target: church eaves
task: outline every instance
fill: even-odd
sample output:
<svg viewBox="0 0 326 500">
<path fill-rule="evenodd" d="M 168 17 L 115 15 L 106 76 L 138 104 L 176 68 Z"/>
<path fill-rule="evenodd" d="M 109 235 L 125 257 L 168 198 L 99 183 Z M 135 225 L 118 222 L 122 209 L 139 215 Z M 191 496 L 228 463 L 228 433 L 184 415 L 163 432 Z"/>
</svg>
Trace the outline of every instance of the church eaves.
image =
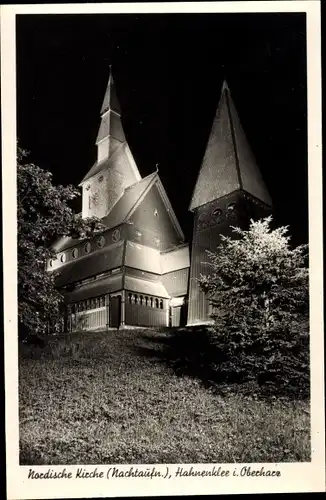
<svg viewBox="0 0 326 500">
<path fill-rule="evenodd" d="M 270 207 L 272 202 L 242 127 L 227 84 L 224 81 L 218 108 L 212 126 L 206 149 L 191 201 L 189 209 L 192 210 L 237 190 L 243 190 L 257 198 Z"/>
</svg>

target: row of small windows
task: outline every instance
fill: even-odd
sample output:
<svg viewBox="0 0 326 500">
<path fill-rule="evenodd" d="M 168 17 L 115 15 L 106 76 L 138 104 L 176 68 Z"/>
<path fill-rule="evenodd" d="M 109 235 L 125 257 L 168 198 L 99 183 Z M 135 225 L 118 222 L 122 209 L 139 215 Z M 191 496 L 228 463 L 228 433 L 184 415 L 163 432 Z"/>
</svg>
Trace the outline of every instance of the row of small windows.
<svg viewBox="0 0 326 500">
<path fill-rule="evenodd" d="M 212 211 L 211 215 L 215 218 L 215 220 L 219 222 L 222 218 L 223 214 L 223 212 L 220 208 L 216 208 Z M 233 202 L 227 206 L 227 214 L 229 214 L 235 211 L 237 207 L 237 204 Z M 203 214 L 200 215 L 199 219 L 203 219 L 207 217 L 208 214 L 203 213 Z"/>
<path fill-rule="evenodd" d="M 69 312 L 74 314 L 80 312 L 101 308 L 106 306 L 105 295 L 82 301 L 72 304 L 68 306 Z M 137 304 L 142 306 L 160 309 L 163 309 L 164 305 L 163 303 L 163 299 L 158 299 L 158 298 L 129 293 L 128 296 L 128 300 L 129 304 Z"/>
<path fill-rule="evenodd" d="M 96 244 L 98 248 L 103 248 L 105 244 L 106 241 L 104 236 L 103 235 L 96 239 Z M 120 231 L 121 230 L 117 229 L 112 233 L 112 240 L 114 243 L 119 241 L 120 237 Z M 92 245 L 91 242 L 87 242 L 84 246 L 84 251 L 86 254 L 90 253 L 92 249 Z M 71 254 L 73 259 L 76 259 L 79 255 L 79 249 L 74 247 Z M 59 258 L 60 262 L 64 263 L 65 262 L 66 262 L 67 257 L 66 253 L 62 253 Z M 53 260 L 51 259 L 49 263 L 50 267 L 54 266 L 53 265 Z"/>
<path fill-rule="evenodd" d="M 71 313 L 75 313 L 82 312 L 86 311 L 103 307 L 105 307 L 105 295 L 98 297 L 78 302 L 73 304 L 69 306 L 70 312 Z"/>
<path fill-rule="evenodd" d="M 129 293 L 128 296 L 128 300 L 129 304 L 136 304 L 147 307 L 163 309 L 163 299 L 160 299 L 152 297 L 135 294 Z"/>
</svg>

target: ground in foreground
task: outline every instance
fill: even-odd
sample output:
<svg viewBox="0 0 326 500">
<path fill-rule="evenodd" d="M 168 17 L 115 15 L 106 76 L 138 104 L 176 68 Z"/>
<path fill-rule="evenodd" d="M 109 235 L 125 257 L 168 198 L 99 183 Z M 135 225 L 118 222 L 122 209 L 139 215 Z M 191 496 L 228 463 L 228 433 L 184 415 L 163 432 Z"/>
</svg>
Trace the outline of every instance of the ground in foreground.
<svg viewBox="0 0 326 500">
<path fill-rule="evenodd" d="M 233 386 L 221 393 L 218 386 L 203 383 L 202 377 L 181 370 L 177 362 L 177 353 L 172 348 L 176 334 L 186 346 L 189 332 L 142 330 L 129 330 L 78 334 L 69 341 L 47 349 L 34 349 L 32 354 L 20 355 L 19 384 L 20 426 L 20 464 L 25 465 L 132 463 L 231 463 L 310 461 L 309 403 L 305 401 L 291 401 L 277 398 L 261 399 L 258 394 L 245 395 Z"/>
</svg>

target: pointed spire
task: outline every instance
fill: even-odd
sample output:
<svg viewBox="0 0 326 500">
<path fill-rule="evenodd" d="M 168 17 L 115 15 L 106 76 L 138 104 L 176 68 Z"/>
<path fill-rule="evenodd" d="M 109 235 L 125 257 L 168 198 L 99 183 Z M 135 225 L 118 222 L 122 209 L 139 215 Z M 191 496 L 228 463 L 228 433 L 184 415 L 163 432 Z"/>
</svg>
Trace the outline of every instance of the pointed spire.
<svg viewBox="0 0 326 500">
<path fill-rule="evenodd" d="M 116 175 L 121 177 L 121 183 L 123 184 L 127 178 L 133 182 L 140 179 L 141 177 L 126 140 L 120 114 L 120 108 L 116 93 L 112 72 L 112 68 L 110 65 L 110 73 L 101 111 L 101 122 L 96 140 L 97 150 L 97 160 L 95 163 L 84 177 L 80 184 L 83 185 L 87 180 L 96 175 L 101 171 L 107 169 L 109 164 L 112 176 Z M 113 186 L 115 181 L 111 181 Z M 126 171 L 122 172 L 123 168 Z"/>
<path fill-rule="evenodd" d="M 226 81 L 223 81 L 221 96 L 206 149 L 189 208 L 191 210 L 240 189 L 246 191 L 262 201 L 271 207 L 271 199 L 265 185 L 261 174 L 242 128 L 239 117 L 231 97 L 229 88 Z"/>
<path fill-rule="evenodd" d="M 107 87 L 102 105 L 101 110 L 101 115 L 102 115 L 109 110 L 111 110 L 120 115 L 121 111 L 119 102 L 117 98 L 116 90 L 113 77 L 112 70 L 112 66 L 110 63 L 110 70 L 109 79 Z"/>
<path fill-rule="evenodd" d="M 230 93 L 230 90 L 226 80 L 224 79 L 222 86 L 221 94 L 222 94 L 226 91 L 229 91 Z"/>
<path fill-rule="evenodd" d="M 120 105 L 118 100 L 114 81 L 112 71 L 112 65 L 110 65 L 110 72 L 109 79 L 104 98 L 101 110 L 101 122 L 96 142 L 97 144 L 107 138 L 116 146 L 126 141 L 121 121 L 120 113 L 121 113 Z M 111 154 L 115 148 L 111 146 Z"/>
</svg>

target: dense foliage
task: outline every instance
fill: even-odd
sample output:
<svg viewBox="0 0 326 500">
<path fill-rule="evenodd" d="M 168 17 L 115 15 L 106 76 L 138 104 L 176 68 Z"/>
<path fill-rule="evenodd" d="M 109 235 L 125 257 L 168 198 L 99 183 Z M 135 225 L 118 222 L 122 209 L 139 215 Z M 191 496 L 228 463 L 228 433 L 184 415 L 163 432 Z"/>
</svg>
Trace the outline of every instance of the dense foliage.
<svg viewBox="0 0 326 500">
<path fill-rule="evenodd" d="M 249 230 L 245 231 L 234 227 L 234 237 L 223 237 L 216 252 L 208 252 L 211 272 L 200 279 L 200 285 L 207 294 L 212 307 L 214 322 L 214 341 L 221 353 L 217 369 L 227 377 L 234 377 L 239 380 L 250 379 L 266 384 L 267 382 L 281 386 L 287 385 L 303 391 L 308 391 L 309 371 L 308 299 L 309 295 L 307 257 L 307 245 L 302 245 L 291 249 L 287 226 L 271 230 L 271 217 L 258 221 L 251 221 Z"/>
<path fill-rule="evenodd" d="M 18 147 L 17 164 L 17 187 L 18 193 L 17 202 L 18 242 L 18 308 L 20 335 L 24 337 L 28 334 L 42 334 L 45 330 L 48 323 L 53 322 L 58 318 L 63 299 L 62 295 L 54 286 L 54 275 L 46 272 L 46 263 L 49 258 L 55 257 L 51 245 L 58 236 L 71 236 L 75 238 L 84 238 L 89 237 L 101 228 L 100 221 L 94 218 L 82 219 L 80 214 L 76 215 L 69 204 L 73 200 L 80 194 L 78 190 L 72 186 L 53 185 L 52 174 L 27 161 L 28 153 Z"/>
</svg>

